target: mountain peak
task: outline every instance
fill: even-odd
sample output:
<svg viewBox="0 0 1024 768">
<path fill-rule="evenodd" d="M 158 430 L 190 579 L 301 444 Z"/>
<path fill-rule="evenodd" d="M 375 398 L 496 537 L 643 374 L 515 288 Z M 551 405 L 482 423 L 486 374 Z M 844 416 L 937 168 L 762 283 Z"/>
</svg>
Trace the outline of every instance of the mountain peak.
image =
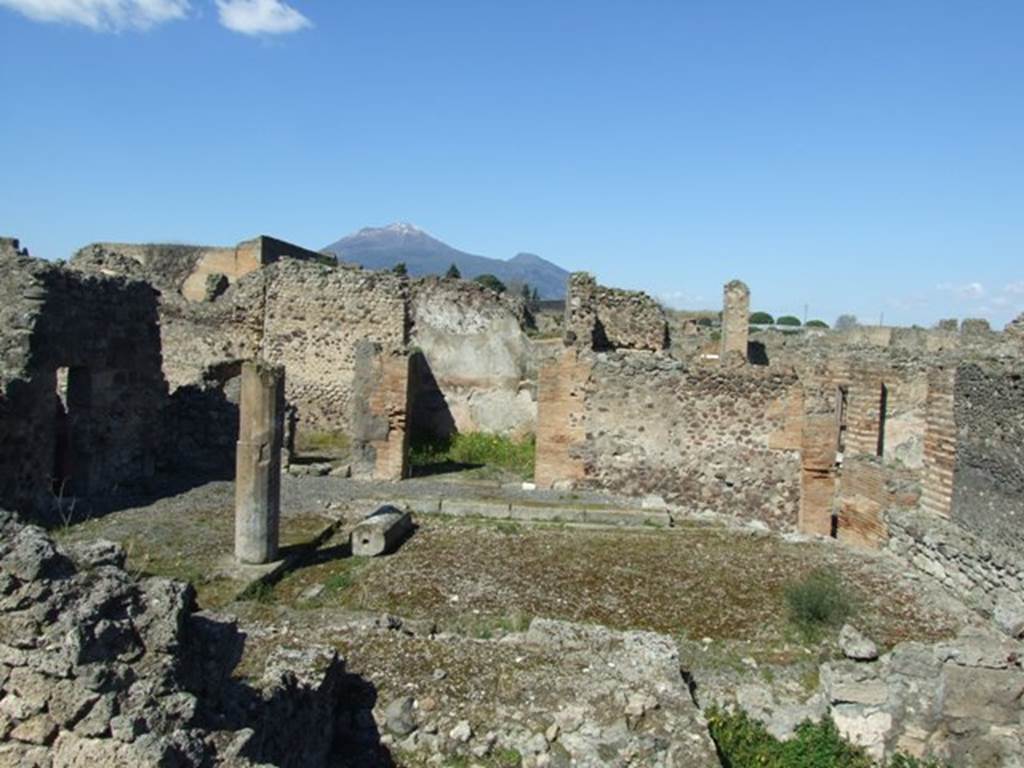
<svg viewBox="0 0 1024 768">
<path fill-rule="evenodd" d="M 328 246 L 323 250 L 333 253 L 342 262 L 354 263 L 370 269 L 391 269 L 398 263 L 404 264 L 410 275 L 443 275 L 453 263 L 457 266 L 464 279 L 471 279 L 482 274 L 493 274 L 506 283 L 525 283 L 537 288 L 543 298 L 556 298 L 564 295 L 568 272 L 534 254 L 520 254 L 506 261 L 463 252 L 448 245 L 409 222 L 396 222 L 380 227 L 367 227 Z"/>
<path fill-rule="evenodd" d="M 431 235 L 424 230 L 409 222 L 394 222 L 381 227 L 365 227 L 359 230 L 354 236 L 364 238 L 429 238 L 433 239 Z"/>
</svg>

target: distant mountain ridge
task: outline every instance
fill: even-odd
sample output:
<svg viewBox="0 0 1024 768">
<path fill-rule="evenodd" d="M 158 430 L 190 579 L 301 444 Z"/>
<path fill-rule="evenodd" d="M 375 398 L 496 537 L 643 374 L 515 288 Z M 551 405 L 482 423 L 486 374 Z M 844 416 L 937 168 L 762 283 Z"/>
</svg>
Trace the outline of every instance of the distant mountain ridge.
<svg viewBox="0 0 1024 768">
<path fill-rule="evenodd" d="M 384 227 L 364 228 L 325 247 L 322 251 L 334 254 L 340 261 L 357 264 L 367 269 L 389 269 L 403 262 L 412 276 L 443 275 L 454 262 L 464 279 L 471 279 L 483 274 L 493 274 L 507 284 L 526 284 L 536 289 L 542 299 L 561 299 L 565 297 L 568 271 L 534 254 L 520 253 L 506 261 L 468 253 L 453 248 L 410 223 L 395 223 Z"/>
</svg>

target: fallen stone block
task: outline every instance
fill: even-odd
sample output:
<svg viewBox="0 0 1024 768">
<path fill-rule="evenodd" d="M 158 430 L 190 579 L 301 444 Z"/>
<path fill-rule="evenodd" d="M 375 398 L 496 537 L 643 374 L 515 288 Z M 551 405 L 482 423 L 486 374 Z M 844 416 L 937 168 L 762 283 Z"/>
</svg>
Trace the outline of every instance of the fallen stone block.
<svg viewBox="0 0 1024 768">
<path fill-rule="evenodd" d="M 386 554 L 394 550 L 411 531 L 413 527 L 411 515 L 392 506 L 385 505 L 355 526 L 351 534 L 351 549 L 354 556 L 372 557 Z"/>
</svg>

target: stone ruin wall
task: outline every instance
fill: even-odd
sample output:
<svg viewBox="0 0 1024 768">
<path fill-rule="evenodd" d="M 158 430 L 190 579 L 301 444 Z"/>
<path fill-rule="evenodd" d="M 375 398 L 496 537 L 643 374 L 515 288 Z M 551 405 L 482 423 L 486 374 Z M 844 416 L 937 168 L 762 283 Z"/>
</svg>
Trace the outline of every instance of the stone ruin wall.
<svg viewBox="0 0 1024 768">
<path fill-rule="evenodd" d="M 353 388 L 356 344 L 364 339 L 394 350 L 407 346 L 421 353 L 412 374 L 412 421 L 421 433 L 444 438 L 456 430 L 525 434 L 536 429 L 536 365 L 533 345 L 525 334 L 526 312 L 521 300 L 500 296 L 474 282 L 433 278 L 413 280 L 387 272 L 321 265 L 320 256 L 269 238 L 258 238 L 231 249 L 203 249 L 180 247 L 92 246 L 79 252 L 74 263 L 77 269 L 150 278 L 161 291 L 160 308 L 164 369 L 173 396 L 167 415 L 168 464 L 179 469 L 215 469 L 212 476 L 230 476 L 231 463 L 227 460 L 237 427 L 237 374 L 240 360 L 260 358 L 288 368 L 286 399 L 295 410 L 297 432 L 341 432 L 352 436 Z M 228 257 L 240 260 L 242 276 L 195 302 L 182 295 L 185 284 L 208 268 L 225 269 Z M 302 258 L 288 258 L 291 247 Z"/>
<path fill-rule="evenodd" d="M 13 514 L 0 509 L 0 619 L 3 629 L 0 646 L 0 766 L 182 766 L 327 765 L 336 742 L 344 740 L 358 704 L 352 691 L 361 679 L 347 673 L 334 650 L 304 643 L 302 649 L 282 648 L 268 660 L 263 678 L 243 680 L 236 671 L 246 640 L 236 626 L 216 616 L 197 612 L 192 586 L 160 578 L 142 578 L 125 570 L 126 554 L 119 545 L 103 540 L 61 548 L 40 528 L 23 525 Z"/>
<path fill-rule="evenodd" d="M 538 480 L 543 486 L 564 479 L 635 495 L 655 493 L 696 513 L 706 510 L 765 522 L 778 529 L 795 529 L 800 496 L 798 448 L 791 399 L 797 380 L 792 374 L 752 369 L 741 373 L 688 369 L 668 356 L 610 352 L 563 362 L 564 370 L 547 369 L 542 374 L 541 429 L 538 441 Z M 579 477 L 556 477 L 549 468 L 541 469 L 541 457 L 549 457 Z M 546 414 L 564 417 L 559 428 L 548 424 Z M 582 372 L 586 379 L 572 381 Z"/>
<path fill-rule="evenodd" d="M 668 323 L 664 310 L 655 300 L 642 292 L 621 290 L 598 285 L 594 277 L 588 273 L 580 272 L 570 275 L 567 289 L 565 329 L 565 340 L 582 348 L 597 350 L 628 349 L 655 351 L 665 350 L 669 348 Z"/>
<path fill-rule="evenodd" d="M 416 434 L 445 438 L 454 432 L 478 431 L 516 435 L 533 433 L 537 428 L 536 349 L 524 331 L 527 321 L 523 301 L 497 294 L 476 282 L 429 277 L 411 281 L 410 315 L 411 319 L 410 347 L 419 352 L 414 396 L 416 401 L 414 417 Z"/>
<path fill-rule="evenodd" d="M 0 502 L 23 510 L 52 511 L 59 497 L 107 492 L 146 479 L 154 474 L 159 420 L 167 390 L 162 376 L 156 297 L 152 288 L 144 283 L 69 270 L 19 253 L 15 240 L 0 241 L 0 262 L 5 278 L 0 289 L 0 328 L 0 420 L 4 437 L 0 442 Z"/>
<path fill-rule="evenodd" d="M 1019 361 L 1001 362 L 967 363 L 957 367 L 953 391 L 953 419 L 956 431 L 955 464 L 951 516 L 954 521 L 987 541 L 1024 551 L 1024 399 L 1024 368 Z"/>
</svg>

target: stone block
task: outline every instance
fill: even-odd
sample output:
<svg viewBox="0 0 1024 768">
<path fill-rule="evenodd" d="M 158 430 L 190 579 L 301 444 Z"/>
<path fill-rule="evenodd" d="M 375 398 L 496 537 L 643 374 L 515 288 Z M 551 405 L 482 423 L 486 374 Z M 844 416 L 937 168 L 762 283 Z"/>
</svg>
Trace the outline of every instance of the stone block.
<svg viewBox="0 0 1024 768">
<path fill-rule="evenodd" d="M 509 519 L 511 512 L 511 508 L 508 502 L 466 499 L 441 499 L 441 514 L 461 517 L 481 517 L 497 519 Z"/>
<path fill-rule="evenodd" d="M 358 524 L 351 533 L 351 546 L 353 555 L 367 557 L 379 556 L 394 551 L 411 532 L 413 528 L 411 515 L 392 506 L 388 505 L 382 507 Z"/>
</svg>

